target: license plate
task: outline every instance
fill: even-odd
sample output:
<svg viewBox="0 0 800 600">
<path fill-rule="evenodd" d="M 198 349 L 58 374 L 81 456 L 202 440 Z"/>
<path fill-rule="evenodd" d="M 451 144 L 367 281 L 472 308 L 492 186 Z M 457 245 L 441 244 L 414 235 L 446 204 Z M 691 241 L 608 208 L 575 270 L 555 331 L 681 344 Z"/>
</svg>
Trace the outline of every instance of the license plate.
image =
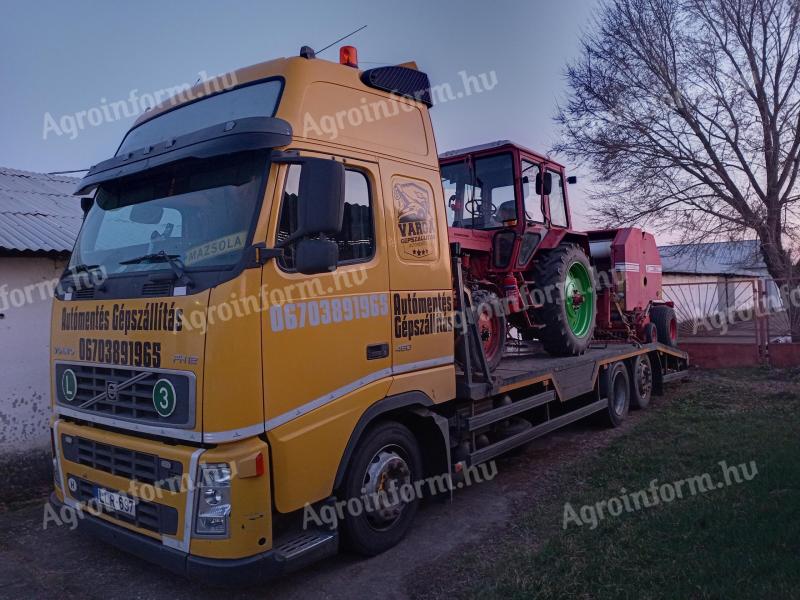
<svg viewBox="0 0 800 600">
<path fill-rule="evenodd" d="M 108 509 L 135 517 L 136 509 L 135 501 L 131 498 L 121 494 L 109 491 L 103 488 L 98 487 L 95 491 L 95 495 L 100 504 L 104 507 Z"/>
</svg>

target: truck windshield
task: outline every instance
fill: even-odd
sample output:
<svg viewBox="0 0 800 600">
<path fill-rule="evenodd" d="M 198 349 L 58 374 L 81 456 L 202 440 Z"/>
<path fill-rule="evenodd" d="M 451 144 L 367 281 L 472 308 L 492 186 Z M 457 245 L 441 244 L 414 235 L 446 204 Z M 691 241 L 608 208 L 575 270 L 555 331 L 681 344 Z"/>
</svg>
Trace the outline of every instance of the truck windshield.
<svg viewBox="0 0 800 600">
<path fill-rule="evenodd" d="M 226 157 L 180 163 L 101 186 L 78 239 L 68 268 L 79 270 L 83 264 L 105 268 L 108 275 L 170 269 L 168 257 L 188 271 L 201 269 L 216 270 L 236 265 L 246 247 L 264 177 L 268 170 L 267 155 L 262 152 L 251 152 Z"/>
<path fill-rule="evenodd" d="M 510 153 L 474 159 L 472 169 L 467 161 L 445 165 L 440 168 L 447 207 L 448 221 L 450 227 L 476 229 L 495 229 L 504 227 L 504 223 L 517 219 L 517 210 L 514 187 L 513 159 Z"/>
</svg>

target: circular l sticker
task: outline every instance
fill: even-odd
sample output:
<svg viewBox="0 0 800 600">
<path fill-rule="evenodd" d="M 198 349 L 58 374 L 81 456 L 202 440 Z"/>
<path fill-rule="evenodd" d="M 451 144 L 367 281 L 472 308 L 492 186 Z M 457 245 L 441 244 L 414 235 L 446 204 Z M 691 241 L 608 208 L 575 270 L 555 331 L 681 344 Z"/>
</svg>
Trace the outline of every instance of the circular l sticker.
<svg viewBox="0 0 800 600">
<path fill-rule="evenodd" d="M 168 417 L 174 412 L 176 405 L 176 394 L 175 389 L 171 382 L 165 379 L 159 379 L 154 385 L 152 394 L 154 407 L 160 416 L 164 418 Z"/>
<path fill-rule="evenodd" d="M 77 394 L 77 378 L 74 372 L 70 369 L 66 369 L 62 374 L 61 383 L 61 389 L 64 399 L 68 402 L 72 402 L 75 398 Z"/>
</svg>

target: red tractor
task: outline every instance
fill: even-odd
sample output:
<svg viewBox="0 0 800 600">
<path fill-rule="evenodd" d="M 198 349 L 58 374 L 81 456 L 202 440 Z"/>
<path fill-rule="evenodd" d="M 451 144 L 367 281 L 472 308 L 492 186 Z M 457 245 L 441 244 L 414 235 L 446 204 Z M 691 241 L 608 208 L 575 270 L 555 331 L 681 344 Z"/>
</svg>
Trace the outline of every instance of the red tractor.
<svg viewBox="0 0 800 600">
<path fill-rule="evenodd" d="M 653 235 L 634 228 L 583 232 L 573 230 L 566 185 L 577 182 L 574 177 L 566 178 L 564 167 L 536 153 L 506 140 L 446 153 L 439 157 L 448 217 L 450 242 L 460 247 L 465 286 L 476 312 L 478 333 L 489 368 L 494 370 L 502 357 L 510 329 L 525 341 L 538 341 L 550 355 L 569 356 L 584 353 L 593 339 L 648 342 L 653 341 L 675 345 L 678 330 L 673 308 L 661 300 L 661 261 Z M 468 345 L 460 343 L 461 353 Z"/>
</svg>

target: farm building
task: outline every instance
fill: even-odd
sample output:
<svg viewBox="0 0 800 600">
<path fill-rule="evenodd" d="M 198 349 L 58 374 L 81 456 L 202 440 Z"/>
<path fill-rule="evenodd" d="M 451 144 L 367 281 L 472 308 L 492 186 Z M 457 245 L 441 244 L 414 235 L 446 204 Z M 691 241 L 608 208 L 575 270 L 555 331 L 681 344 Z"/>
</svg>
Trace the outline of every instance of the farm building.
<svg viewBox="0 0 800 600">
<path fill-rule="evenodd" d="M 0 168 L 0 349 L 0 463 L 17 454 L 49 447 L 49 333 L 53 282 L 60 276 L 67 262 L 82 221 L 80 200 L 72 195 L 78 181 L 72 178 Z"/>
</svg>

